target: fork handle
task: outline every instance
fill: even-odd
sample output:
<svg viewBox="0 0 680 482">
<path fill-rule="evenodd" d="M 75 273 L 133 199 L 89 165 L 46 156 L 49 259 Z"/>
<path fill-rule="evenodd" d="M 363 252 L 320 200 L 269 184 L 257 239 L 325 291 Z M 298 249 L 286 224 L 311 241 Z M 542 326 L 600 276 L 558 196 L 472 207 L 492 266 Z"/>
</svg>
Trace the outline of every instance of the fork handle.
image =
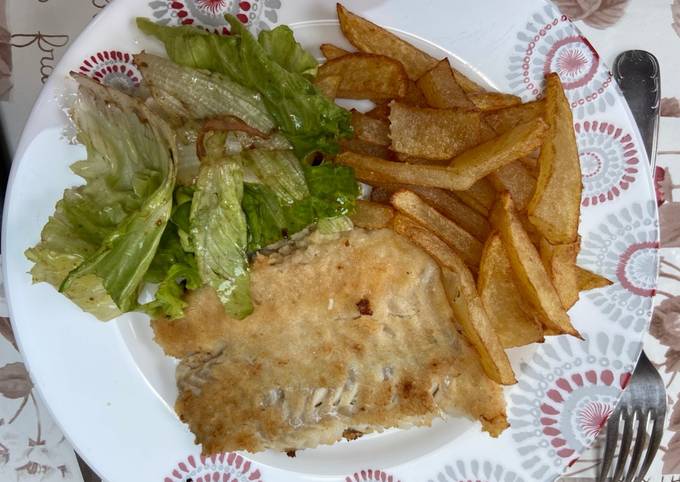
<svg viewBox="0 0 680 482">
<path fill-rule="evenodd" d="M 660 70 L 658 61 L 654 55 L 646 51 L 640 50 L 629 50 L 619 54 L 614 63 L 613 73 L 627 101 L 642 137 L 652 170 L 654 169 L 656 162 L 656 149 L 657 145 L 661 94 L 660 93 Z"/>
</svg>

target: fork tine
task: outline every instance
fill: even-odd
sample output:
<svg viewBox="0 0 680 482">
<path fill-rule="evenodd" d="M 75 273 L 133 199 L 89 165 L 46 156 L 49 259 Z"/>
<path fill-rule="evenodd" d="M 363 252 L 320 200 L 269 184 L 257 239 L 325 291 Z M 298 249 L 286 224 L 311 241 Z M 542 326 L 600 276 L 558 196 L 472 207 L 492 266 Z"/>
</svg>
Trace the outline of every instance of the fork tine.
<svg viewBox="0 0 680 482">
<path fill-rule="evenodd" d="M 653 422 L 651 430 L 651 434 L 649 444 L 645 458 L 635 482 L 641 482 L 649 469 L 659 448 L 663 434 L 663 427 L 665 419 L 665 404 L 660 411 L 656 412 L 652 409 L 651 413 Z"/>
<path fill-rule="evenodd" d="M 605 449 L 599 476 L 596 482 L 605 482 L 611 466 L 614 457 L 619 435 L 619 426 L 621 415 L 621 405 L 619 404 L 609 416 L 606 427 L 606 434 Z"/>
<path fill-rule="evenodd" d="M 623 433 L 615 470 L 612 478 L 612 482 L 618 482 L 620 481 L 628 459 L 628 455 L 630 451 L 632 440 L 634 420 L 635 420 L 635 413 L 628 410 L 629 407 L 625 407 L 622 411 L 622 416 L 624 424 Z"/>
<path fill-rule="evenodd" d="M 630 463 L 627 469 L 627 473 L 625 478 L 625 482 L 631 482 L 636 475 L 638 466 L 640 462 L 643 451 L 646 445 L 647 437 L 647 426 L 650 412 L 636 411 L 637 414 L 638 426 Z"/>
</svg>

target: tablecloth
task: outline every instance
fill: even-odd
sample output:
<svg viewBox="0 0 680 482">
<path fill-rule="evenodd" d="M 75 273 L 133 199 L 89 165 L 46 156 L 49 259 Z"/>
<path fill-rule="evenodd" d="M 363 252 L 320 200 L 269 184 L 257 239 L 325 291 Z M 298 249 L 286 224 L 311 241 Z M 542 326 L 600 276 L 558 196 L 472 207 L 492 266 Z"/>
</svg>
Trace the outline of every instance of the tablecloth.
<svg viewBox="0 0 680 482">
<path fill-rule="evenodd" d="M 661 274 L 651 328 L 645 343 L 645 351 L 661 373 L 667 385 L 669 409 L 662 447 L 646 480 L 653 482 L 680 482 L 680 420 L 680 302 L 680 166 L 680 22 L 680 0 L 555 0 L 563 12 L 572 17 L 609 65 L 620 51 L 634 48 L 649 50 L 657 56 L 661 65 L 663 102 L 656 174 L 662 231 Z M 108 0 L 0 0 L 0 110 L 11 152 L 15 149 L 22 129 L 41 87 L 66 49 L 93 16 L 108 4 Z M 83 481 L 73 450 L 41 402 L 23 364 L 12 334 L 11 325 L 6 317 L 0 316 L 0 480 L 51 481 Z M 571 466 L 566 476 L 569 482 L 594 480 L 603 446 L 601 437 L 592 449 Z M 0 315 L 6 316 L 6 305 L 0 295 Z"/>
</svg>

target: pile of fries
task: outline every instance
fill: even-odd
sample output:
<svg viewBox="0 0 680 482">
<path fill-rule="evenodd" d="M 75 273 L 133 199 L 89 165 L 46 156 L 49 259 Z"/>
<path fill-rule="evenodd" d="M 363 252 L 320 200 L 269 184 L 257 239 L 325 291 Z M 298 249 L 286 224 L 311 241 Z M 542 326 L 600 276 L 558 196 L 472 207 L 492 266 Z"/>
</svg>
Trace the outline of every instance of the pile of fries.
<svg viewBox="0 0 680 482">
<path fill-rule="evenodd" d="M 351 52 L 327 43 L 320 47 L 327 61 L 320 67 L 316 86 L 332 98 L 372 100 L 376 107 L 365 113 L 352 111 L 355 138 L 344 141 L 336 162 L 353 167 L 359 180 L 373 187 L 371 200 L 361 200 L 353 219 L 355 225 L 369 229 L 391 228 L 425 250 L 438 262 L 454 314 L 468 340 L 476 348 L 488 377 L 503 385 L 517 382 L 505 349 L 544 341 L 544 337 L 564 334 L 580 337 L 567 314 L 582 291 L 609 285 L 609 281 L 575 265 L 581 242 L 578 233 L 582 189 L 581 172 L 570 107 L 557 74 L 548 74 L 543 99 L 523 104 L 517 96 L 487 91 L 453 68 L 447 59 L 437 60 L 386 30 L 337 5 L 341 31 L 358 52 Z"/>
</svg>

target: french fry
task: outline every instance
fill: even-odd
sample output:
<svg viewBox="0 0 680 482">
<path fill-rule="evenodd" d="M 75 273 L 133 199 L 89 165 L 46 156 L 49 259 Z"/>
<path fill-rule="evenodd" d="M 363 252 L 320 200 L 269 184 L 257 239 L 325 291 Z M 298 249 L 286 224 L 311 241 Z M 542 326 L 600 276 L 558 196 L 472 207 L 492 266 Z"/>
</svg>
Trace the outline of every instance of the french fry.
<svg viewBox="0 0 680 482">
<path fill-rule="evenodd" d="M 437 60 L 379 26 L 349 11 L 341 5 L 337 3 L 337 13 L 341 29 L 347 40 L 359 50 L 364 52 L 383 55 L 399 61 L 403 64 L 409 77 L 415 81 L 437 64 Z"/>
<path fill-rule="evenodd" d="M 489 178 L 497 191 L 502 192 L 506 191 L 510 193 L 516 208 L 520 211 L 524 211 L 528 205 L 533 195 L 536 185 L 536 180 L 521 161 L 515 161 L 500 168 L 489 175 Z"/>
<path fill-rule="evenodd" d="M 342 77 L 338 75 L 327 75 L 329 76 L 318 78 L 315 80 L 314 84 L 318 90 L 326 96 L 331 99 L 335 99 L 337 96 L 338 90 L 342 80 Z"/>
<path fill-rule="evenodd" d="M 416 107 L 427 107 L 428 105 L 427 100 L 424 95 L 419 86 L 414 81 L 410 80 L 409 81 L 406 94 L 403 98 L 399 99 L 400 102 L 404 104 Z"/>
<path fill-rule="evenodd" d="M 497 382 L 506 385 L 515 384 L 516 380 L 506 353 L 487 315 L 482 302 L 477 292 L 473 276 L 463 261 L 447 244 L 426 228 L 406 216 L 397 214 L 393 222 L 394 230 L 420 247 L 433 257 L 442 268 L 442 279 L 455 318 L 462 328 L 466 337 L 479 354 L 481 363 L 488 377 Z"/>
<path fill-rule="evenodd" d="M 423 93 L 427 101 L 428 105 L 434 108 L 446 109 L 459 108 L 465 110 L 471 110 L 476 107 L 467 96 L 456 80 L 448 59 L 444 59 L 436 64 L 436 66 L 427 72 L 417 81 L 417 85 Z M 477 95 L 485 95 L 483 94 L 474 94 Z"/>
<path fill-rule="evenodd" d="M 540 255 L 544 265 L 552 280 L 564 308 L 568 310 L 578 301 L 579 297 L 578 272 L 576 264 L 576 260 L 580 247 L 580 241 L 571 244 L 563 245 L 553 245 L 543 238 L 540 240 Z"/>
<path fill-rule="evenodd" d="M 540 118 L 544 115 L 545 105 L 545 100 L 540 100 L 498 110 L 483 113 L 483 119 L 498 135 L 502 134 L 523 123 Z"/>
<path fill-rule="evenodd" d="M 389 105 L 385 103 L 386 104 L 379 104 L 372 109 L 365 113 L 368 116 L 375 119 L 388 121 L 390 110 Z"/>
<path fill-rule="evenodd" d="M 538 251 L 532 243 L 515 211 L 514 206 L 509 194 L 505 193 L 500 198 L 492 214 L 492 225 L 498 230 L 515 275 L 515 280 L 518 287 L 525 297 L 533 306 L 545 327 L 559 334 L 568 334 L 578 337 L 582 337 L 573 326 L 566 312 L 547 272 L 541 261 Z"/>
<path fill-rule="evenodd" d="M 391 199 L 392 194 L 397 190 L 390 187 L 386 186 L 378 186 L 374 187 L 371 191 L 370 200 L 376 203 L 389 204 Z"/>
<path fill-rule="evenodd" d="M 456 81 L 461 87 L 466 94 L 482 93 L 486 90 L 481 86 L 456 69 L 452 68 L 454 75 Z"/>
<path fill-rule="evenodd" d="M 496 92 L 481 92 L 479 93 L 475 93 L 469 94 L 469 99 L 477 109 L 485 112 L 490 111 L 495 111 L 506 108 L 519 105 L 522 103 L 521 99 L 516 96 L 508 94 Z"/>
<path fill-rule="evenodd" d="M 539 170 L 536 189 L 528 207 L 529 219 L 543 236 L 553 244 L 570 244 L 577 241 L 582 187 L 582 179 L 579 154 L 574 131 L 571 109 L 562 87 L 558 74 L 549 74 L 546 80 L 546 109 L 545 118 L 550 128 L 544 140 L 538 162 Z"/>
<path fill-rule="evenodd" d="M 542 120 L 538 119 L 522 124 L 500 136 L 464 152 L 452 160 L 451 167 L 464 181 L 461 190 L 469 189 L 474 183 L 513 161 L 525 156 L 538 147 L 543 140 L 547 127 Z"/>
<path fill-rule="evenodd" d="M 324 57 L 328 60 L 332 60 L 339 57 L 349 54 L 350 52 L 342 48 L 332 44 L 325 43 L 320 45 L 320 49 Z"/>
<path fill-rule="evenodd" d="M 531 309 L 527 307 L 515 282 L 511 265 L 499 235 L 495 232 L 487 240 L 484 247 L 480 264 L 477 287 L 485 309 L 504 348 L 517 347 L 544 341 L 542 326 Z"/>
<path fill-rule="evenodd" d="M 385 56 L 361 53 L 351 53 L 328 61 L 319 67 L 317 79 L 322 79 L 328 76 L 340 76 L 342 79 L 337 91 L 337 97 L 352 99 L 368 99 L 378 101 L 383 101 L 395 98 L 400 98 L 406 95 L 408 87 L 408 77 L 402 65 L 397 61 Z"/>
<path fill-rule="evenodd" d="M 427 227 L 457 253 L 469 267 L 476 271 L 481 258 L 482 244 L 470 234 L 454 222 L 429 205 L 416 194 L 410 191 L 404 190 L 394 193 L 391 199 L 391 203 L 396 210 L 412 218 Z"/>
<path fill-rule="evenodd" d="M 448 166 L 428 165 L 416 165 L 390 161 L 353 152 L 343 152 L 335 158 L 337 163 L 353 167 L 358 180 L 372 185 L 389 183 L 410 184 L 421 186 L 435 187 L 457 191 L 465 190 L 474 185 L 475 179 L 471 179 L 468 174 L 459 169 Z"/>
<path fill-rule="evenodd" d="M 392 150 L 411 156 L 435 160 L 450 159 L 480 142 L 480 115 L 475 112 L 467 112 L 450 109 L 441 109 L 423 108 L 412 106 L 398 102 L 391 102 L 390 107 L 390 136 L 392 140 Z"/>
<path fill-rule="evenodd" d="M 359 139 L 364 141 L 383 146 L 389 146 L 391 141 L 389 135 L 390 128 L 388 122 L 382 120 L 374 119 L 353 109 L 351 112 L 351 121 L 355 136 Z"/>
<path fill-rule="evenodd" d="M 356 227 L 367 229 L 382 229 L 390 226 L 395 213 L 391 207 L 384 204 L 362 200 L 357 200 L 356 208 L 354 213 L 350 217 Z"/>
<path fill-rule="evenodd" d="M 482 243 L 486 240 L 490 232 L 490 225 L 487 219 L 462 201 L 451 192 L 436 188 L 399 184 L 381 184 L 374 187 L 371 193 L 371 200 L 380 203 L 389 203 L 392 195 L 398 191 L 403 190 L 412 191 L 428 204 L 455 223 Z"/>
<path fill-rule="evenodd" d="M 341 152 L 353 152 L 386 160 L 394 160 L 394 154 L 388 147 L 355 138 L 351 139 L 343 139 L 339 141 Z"/>
<path fill-rule="evenodd" d="M 609 280 L 582 267 L 576 266 L 578 287 L 579 291 L 589 291 L 594 289 L 603 288 L 614 284 Z"/>
<path fill-rule="evenodd" d="M 487 218 L 491 209 L 495 204 L 497 195 L 494 187 L 490 181 L 486 178 L 483 178 L 472 185 L 469 189 L 462 191 L 454 191 L 453 194 L 461 200 L 461 201 Z"/>
</svg>

